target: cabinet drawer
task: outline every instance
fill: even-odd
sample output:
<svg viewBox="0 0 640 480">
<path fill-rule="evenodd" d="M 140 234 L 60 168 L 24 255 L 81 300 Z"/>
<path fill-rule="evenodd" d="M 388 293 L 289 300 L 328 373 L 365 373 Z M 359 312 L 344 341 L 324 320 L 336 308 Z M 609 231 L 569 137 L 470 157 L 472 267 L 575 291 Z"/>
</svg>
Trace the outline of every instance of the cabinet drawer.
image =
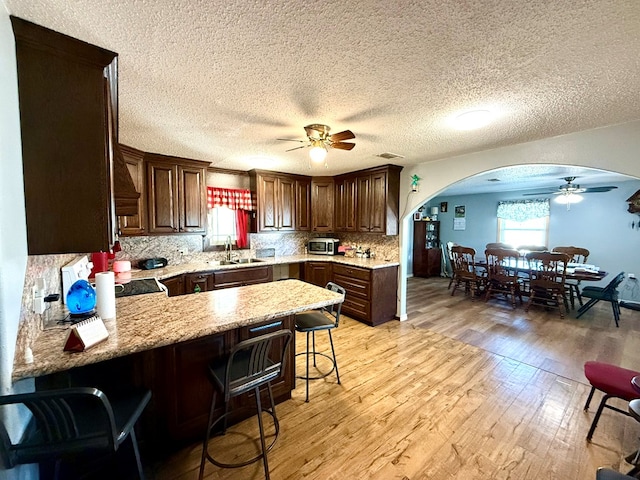
<svg viewBox="0 0 640 480">
<path fill-rule="evenodd" d="M 371 275 L 371 271 L 367 269 L 364 269 L 356 267 L 342 265 L 338 264 L 334 264 L 333 267 L 334 274 L 355 278 L 367 281 L 370 281 Z"/>
<path fill-rule="evenodd" d="M 214 272 L 214 288 L 216 289 L 233 287 L 251 284 L 269 282 L 273 280 L 273 271 L 271 266 L 263 266 L 265 267 L 246 268 L 234 269 L 236 270 L 218 271 Z"/>
<path fill-rule="evenodd" d="M 339 285 L 345 288 L 346 292 L 346 298 L 350 298 L 352 296 L 357 296 L 369 300 L 371 291 L 370 287 L 370 283 L 353 278 L 346 277 L 341 275 L 334 275 L 334 282 Z"/>
<path fill-rule="evenodd" d="M 355 298 L 346 298 L 345 299 L 342 305 L 341 313 L 363 320 L 369 321 L 370 315 L 371 305 L 369 301 L 363 300 L 359 298 Z"/>
</svg>

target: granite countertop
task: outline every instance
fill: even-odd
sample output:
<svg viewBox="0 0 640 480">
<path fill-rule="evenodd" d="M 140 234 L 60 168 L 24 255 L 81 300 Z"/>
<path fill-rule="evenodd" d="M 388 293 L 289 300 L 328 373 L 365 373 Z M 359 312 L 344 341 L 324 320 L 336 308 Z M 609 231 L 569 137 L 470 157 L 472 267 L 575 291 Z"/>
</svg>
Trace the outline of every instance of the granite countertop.
<svg viewBox="0 0 640 480">
<path fill-rule="evenodd" d="M 305 255 L 298 255 L 260 258 L 260 262 L 228 265 L 221 265 L 214 262 L 191 262 L 173 265 L 169 265 L 161 269 L 145 270 L 132 270 L 132 278 L 143 278 L 154 277 L 160 280 L 186 273 L 235 269 L 263 266 L 306 262 L 310 261 L 317 262 L 329 262 L 370 269 L 388 268 L 389 267 L 398 266 L 400 262 L 379 259 L 348 257 L 338 255 L 334 256 L 320 255 Z"/>
<path fill-rule="evenodd" d="M 116 300 L 117 319 L 104 321 L 110 338 L 84 352 L 74 353 L 64 352 L 63 349 L 70 327 L 66 326 L 42 331 L 31 346 L 33 361 L 14 362 L 13 380 L 44 375 L 181 342 L 206 336 L 337 303 L 343 299 L 341 294 L 297 280 L 291 279 L 281 281 L 172 297 L 162 293 L 121 297 Z"/>
</svg>

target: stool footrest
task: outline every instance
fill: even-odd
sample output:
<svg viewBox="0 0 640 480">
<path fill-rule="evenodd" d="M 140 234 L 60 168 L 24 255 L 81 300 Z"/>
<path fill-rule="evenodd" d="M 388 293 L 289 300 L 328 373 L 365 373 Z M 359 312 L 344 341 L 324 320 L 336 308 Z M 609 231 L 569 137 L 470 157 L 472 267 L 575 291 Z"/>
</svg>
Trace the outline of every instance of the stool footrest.
<svg viewBox="0 0 640 480">
<path fill-rule="evenodd" d="M 278 420 L 274 413 L 269 409 L 262 409 L 262 412 L 267 413 L 273 418 L 276 432 L 273 441 L 266 448 L 266 452 L 260 453 L 254 457 L 237 463 L 225 463 L 215 459 L 208 451 L 208 443 L 205 452 L 205 457 L 213 464 L 222 468 L 238 468 L 246 466 L 252 463 L 254 463 L 263 458 L 263 455 L 270 451 L 275 444 L 279 436 L 280 429 Z M 209 438 L 213 438 L 217 436 L 222 436 L 226 433 L 211 435 L 211 432 L 218 423 L 230 415 L 233 412 L 227 412 L 216 419 L 216 420 L 211 426 L 209 430 Z"/>
</svg>

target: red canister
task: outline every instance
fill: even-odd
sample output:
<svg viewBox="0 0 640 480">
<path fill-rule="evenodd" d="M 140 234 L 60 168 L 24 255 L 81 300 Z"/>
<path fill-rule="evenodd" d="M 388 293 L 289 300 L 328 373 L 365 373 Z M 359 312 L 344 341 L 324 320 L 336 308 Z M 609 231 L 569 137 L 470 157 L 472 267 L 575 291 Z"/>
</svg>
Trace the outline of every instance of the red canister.
<svg viewBox="0 0 640 480">
<path fill-rule="evenodd" d="M 104 272 L 108 270 L 108 252 L 95 252 L 91 254 L 91 262 L 93 263 L 93 267 L 90 276 L 91 278 L 95 277 L 95 273 Z"/>
</svg>

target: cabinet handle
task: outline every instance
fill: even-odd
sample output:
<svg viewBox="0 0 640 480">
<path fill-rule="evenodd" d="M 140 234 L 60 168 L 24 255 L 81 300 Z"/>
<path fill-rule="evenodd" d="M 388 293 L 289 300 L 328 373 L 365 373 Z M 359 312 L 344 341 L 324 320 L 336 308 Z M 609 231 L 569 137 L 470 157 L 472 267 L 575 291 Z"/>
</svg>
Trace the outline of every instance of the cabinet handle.
<svg viewBox="0 0 640 480">
<path fill-rule="evenodd" d="M 249 331 L 251 333 L 260 331 L 268 329 L 275 327 L 282 326 L 282 321 L 278 321 L 266 325 L 250 328 Z"/>
</svg>

